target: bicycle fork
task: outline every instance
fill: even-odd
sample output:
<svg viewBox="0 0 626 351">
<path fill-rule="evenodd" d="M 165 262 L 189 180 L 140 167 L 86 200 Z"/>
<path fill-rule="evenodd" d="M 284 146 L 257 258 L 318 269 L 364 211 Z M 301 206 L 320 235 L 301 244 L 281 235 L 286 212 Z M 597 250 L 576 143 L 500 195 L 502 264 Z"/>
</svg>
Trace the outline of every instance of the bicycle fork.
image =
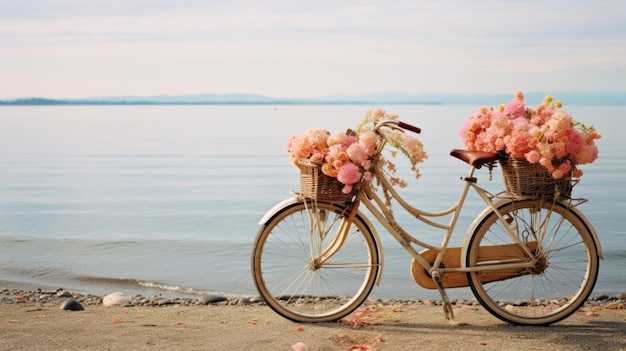
<svg viewBox="0 0 626 351">
<path fill-rule="evenodd" d="M 357 198 L 351 207 L 350 212 L 347 218 L 344 218 L 337 232 L 329 244 L 321 250 L 321 251 L 312 262 L 312 269 L 318 269 L 322 266 L 340 250 L 348 235 L 351 226 L 358 211 L 359 203 L 359 199 Z"/>
</svg>

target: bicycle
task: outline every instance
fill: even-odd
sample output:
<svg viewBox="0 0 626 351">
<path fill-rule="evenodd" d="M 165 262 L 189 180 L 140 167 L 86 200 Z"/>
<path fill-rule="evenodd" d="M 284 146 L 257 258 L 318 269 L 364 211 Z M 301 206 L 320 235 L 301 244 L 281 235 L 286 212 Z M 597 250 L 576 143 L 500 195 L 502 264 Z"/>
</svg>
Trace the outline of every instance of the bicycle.
<svg viewBox="0 0 626 351">
<path fill-rule="evenodd" d="M 322 201 L 293 192 L 292 196 L 276 205 L 263 216 L 252 250 L 251 269 L 256 288 L 269 307 L 287 319 L 299 322 L 325 322 L 339 320 L 355 310 L 364 302 L 375 284 L 380 284 L 384 262 L 381 240 L 371 220 L 361 210 L 362 206 L 390 233 L 413 258 L 411 271 L 413 278 L 420 286 L 440 291 L 446 319 L 454 319 L 454 313 L 445 289 L 469 286 L 479 303 L 490 313 L 501 320 L 516 325 L 546 325 L 560 321 L 574 313 L 588 298 L 596 282 L 602 252 L 597 234 L 589 221 L 577 207 L 584 199 L 565 199 L 528 196 L 512 196 L 505 191 L 494 195 L 478 185 L 475 171 L 485 166 L 491 171 L 501 155 L 455 149 L 450 154 L 470 165 L 469 175 L 462 177 L 464 183 L 457 203 L 448 209 L 437 212 L 427 212 L 412 206 L 400 196 L 380 167 L 373 167 L 373 181 L 363 182 L 350 202 Z M 385 199 L 394 199 L 405 211 L 424 223 L 445 232 L 442 244 L 437 246 L 422 242 L 403 229 L 386 203 Z M 448 247 L 470 188 L 485 202 L 486 208 L 478 214 L 466 233 L 462 247 Z M 381 140 L 376 153 L 381 153 L 386 143 L 380 132 L 386 128 L 419 132 L 419 128 L 397 120 L 383 120 L 373 128 Z M 435 218 L 451 216 L 449 224 L 440 223 Z M 381 197 L 380 189 L 387 195 Z M 419 253 L 415 246 L 423 248 Z"/>
</svg>

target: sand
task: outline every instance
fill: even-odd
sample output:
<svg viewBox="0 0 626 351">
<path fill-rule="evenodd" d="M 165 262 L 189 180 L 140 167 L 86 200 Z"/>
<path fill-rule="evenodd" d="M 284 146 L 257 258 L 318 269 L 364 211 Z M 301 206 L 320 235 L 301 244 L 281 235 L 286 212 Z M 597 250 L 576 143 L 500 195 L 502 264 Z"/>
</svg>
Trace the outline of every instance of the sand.
<svg viewBox="0 0 626 351">
<path fill-rule="evenodd" d="M 585 308 L 563 321 L 547 327 L 513 326 L 500 321 L 480 307 L 454 306 L 455 322 L 447 321 L 441 306 L 423 305 L 390 306 L 373 303 L 363 306 L 358 311 L 365 315 L 356 326 L 353 313 L 341 323 L 302 324 L 286 320 L 264 305 L 233 305 L 134 307 L 105 307 L 101 305 L 86 305 L 84 311 L 68 311 L 59 309 L 58 303 L 40 304 L 28 303 L 0 304 L 0 349 L 5 350 L 290 350 L 298 343 L 310 351 L 323 350 L 583 350 L 626 350 L 626 309 L 601 307 Z"/>
</svg>

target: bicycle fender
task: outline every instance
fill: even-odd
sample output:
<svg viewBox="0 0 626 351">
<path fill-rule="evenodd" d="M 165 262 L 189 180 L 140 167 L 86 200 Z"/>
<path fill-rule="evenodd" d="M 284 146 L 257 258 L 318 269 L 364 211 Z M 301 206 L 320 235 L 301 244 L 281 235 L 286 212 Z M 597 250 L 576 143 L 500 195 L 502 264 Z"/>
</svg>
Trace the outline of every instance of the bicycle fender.
<svg viewBox="0 0 626 351">
<path fill-rule="evenodd" d="M 275 205 L 265 213 L 258 223 L 259 225 L 263 225 L 278 212 L 278 211 L 287 206 L 299 202 L 295 197 L 292 197 L 285 199 Z"/>
<path fill-rule="evenodd" d="M 595 229 L 592 224 L 584 214 L 576 207 L 572 208 L 571 207 L 572 212 L 576 213 L 588 228 L 589 229 L 594 240 L 596 245 L 597 254 L 600 259 L 604 259 L 603 255 L 599 238 Z"/>
<path fill-rule="evenodd" d="M 466 263 L 467 253 L 469 245 L 472 235 L 477 228 L 486 216 L 492 211 L 492 207 L 486 207 L 473 221 L 468 230 L 466 234 L 462 248 L 461 263 L 461 268 L 467 268 Z M 596 231 L 586 216 L 576 207 L 570 207 L 570 210 L 576 214 L 583 222 L 588 228 L 596 245 L 596 253 L 600 259 L 604 259 L 600 242 Z M 504 200 L 500 203 L 493 205 L 498 208 L 508 201 Z M 566 203 L 563 205 L 567 207 Z"/>
<path fill-rule="evenodd" d="M 374 237 L 378 251 L 380 267 L 376 281 L 376 285 L 379 286 L 382 278 L 384 267 L 384 252 L 381 239 L 375 227 L 371 221 L 359 210 L 356 215 L 364 221 L 371 231 Z M 302 201 L 294 197 L 290 197 L 284 200 L 283 200 L 275 205 L 269 210 L 265 213 L 263 217 L 259 220 L 258 224 L 261 226 L 265 225 L 269 220 L 283 208 Z"/>
</svg>

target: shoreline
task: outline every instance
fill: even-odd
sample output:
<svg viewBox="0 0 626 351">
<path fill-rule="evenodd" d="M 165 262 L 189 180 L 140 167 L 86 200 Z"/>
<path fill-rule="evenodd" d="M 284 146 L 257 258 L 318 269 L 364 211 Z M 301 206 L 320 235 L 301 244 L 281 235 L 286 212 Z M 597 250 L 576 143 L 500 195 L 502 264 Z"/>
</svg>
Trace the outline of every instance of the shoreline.
<svg viewBox="0 0 626 351">
<path fill-rule="evenodd" d="M 3 333 L 0 343 L 0 350 L 171 350 L 294 350 L 299 351 L 338 350 L 373 351 L 421 349 L 486 351 L 497 350 L 626 350 L 626 293 L 610 297 L 590 299 L 583 308 L 564 320 L 549 326 L 514 326 L 501 321 L 470 301 L 457 301 L 454 306 L 455 321 L 447 321 L 438 301 L 422 300 L 369 300 L 356 311 L 337 322 L 319 323 L 296 323 L 281 317 L 260 301 L 221 300 L 204 304 L 199 299 L 184 299 L 169 303 L 157 303 L 158 299 L 148 303 L 104 307 L 102 296 L 72 293 L 61 289 L 52 291 L 5 289 L 0 291 L 0 323 Z M 84 306 L 84 310 L 65 310 L 61 308 L 65 301 L 74 299 Z M 136 296 L 132 299 L 138 301 L 149 298 Z"/>
<path fill-rule="evenodd" d="M 238 305 L 252 305 L 267 306 L 259 295 L 248 297 L 241 295 L 229 295 L 209 294 L 196 297 L 180 296 L 174 297 L 157 294 L 150 296 L 137 295 L 129 296 L 117 292 L 101 295 L 79 292 L 75 292 L 61 288 L 50 290 L 40 288 L 28 289 L 21 288 L 3 288 L 0 292 L 0 305 L 9 304 L 57 305 L 67 300 L 73 300 L 84 306 L 102 305 L 107 296 L 118 294 L 124 299 L 114 304 L 124 307 L 177 306 Z M 612 296 L 606 295 L 590 296 L 581 308 L 622 306 L 615 309 L 624 309 L 626 305 L 626 291 Z M 363 305 L 374 304 L 389 306 L 422 305 L 442 306 L 441 300 L 429 299 L 392 299 L 370 298 Z M 452 306 L 461 305 L 480 306 L 479 302 L 474 298 L 469 299 L 451 299 Z"/>
</svg>

